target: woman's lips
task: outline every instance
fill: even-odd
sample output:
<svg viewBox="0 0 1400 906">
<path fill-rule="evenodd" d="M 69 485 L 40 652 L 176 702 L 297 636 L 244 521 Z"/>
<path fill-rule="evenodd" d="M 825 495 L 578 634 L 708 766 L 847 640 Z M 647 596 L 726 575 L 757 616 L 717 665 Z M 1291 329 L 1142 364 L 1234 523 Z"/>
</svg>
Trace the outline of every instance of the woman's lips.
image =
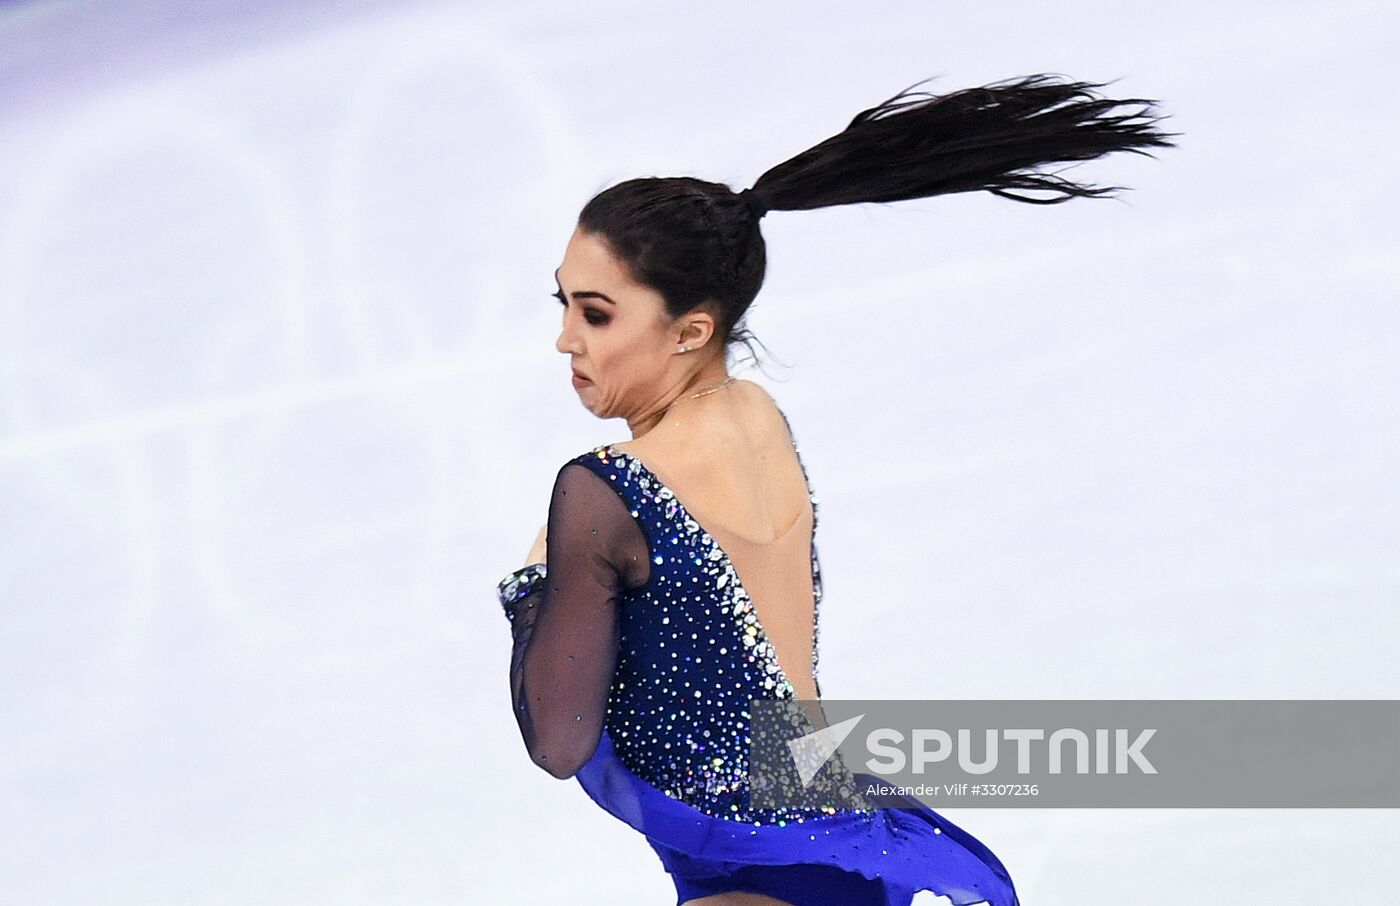
<svg viewBox="0 0 1400 906">
<path fill-rule="evenodd" d="M 571 378 L 572 385 L 577 389 L 592 382 L 588 380 L 589 379 L 582 377 L 578 372 L 573 372 Z"/>
</svg>

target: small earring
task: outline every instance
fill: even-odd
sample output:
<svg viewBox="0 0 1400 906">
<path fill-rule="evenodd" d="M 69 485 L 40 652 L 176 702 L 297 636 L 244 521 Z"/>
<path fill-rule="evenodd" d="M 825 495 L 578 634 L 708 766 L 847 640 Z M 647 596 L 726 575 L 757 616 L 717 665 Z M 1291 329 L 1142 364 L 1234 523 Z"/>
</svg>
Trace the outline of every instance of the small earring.
<svg viewBox="0 0 1400 906">
<path fill-rule="evenodd" d="M 678 347 L 678 352 L 682 352 L 682 353 L 690 351 L 690 347 L 686 346 Z"/>
</svg>

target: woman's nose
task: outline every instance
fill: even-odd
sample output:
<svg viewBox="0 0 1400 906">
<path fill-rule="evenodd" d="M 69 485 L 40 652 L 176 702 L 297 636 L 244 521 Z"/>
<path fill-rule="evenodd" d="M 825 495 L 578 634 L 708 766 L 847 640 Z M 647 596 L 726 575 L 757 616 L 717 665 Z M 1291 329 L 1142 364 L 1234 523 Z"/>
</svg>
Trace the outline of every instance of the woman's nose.
<svg viewBox="0 0 1400 906">
<path fill-rule="evenodd" d="M 571 354 L 577 357 L 583 354 L 584 342 L 578 324 L 578 320 L 574 312 L 567 308 L 562 311 L 560 322 L 560 331 L 557 337 L 555 346 L 558 353 Z"/>
<path fill-rule="evenodd" d="M 561 329 L 556 341 L 556 350 L 561 353 L 567 354 L 576 353 L 576 349 L 577 343 L 567 322 Z"/>
</svg>

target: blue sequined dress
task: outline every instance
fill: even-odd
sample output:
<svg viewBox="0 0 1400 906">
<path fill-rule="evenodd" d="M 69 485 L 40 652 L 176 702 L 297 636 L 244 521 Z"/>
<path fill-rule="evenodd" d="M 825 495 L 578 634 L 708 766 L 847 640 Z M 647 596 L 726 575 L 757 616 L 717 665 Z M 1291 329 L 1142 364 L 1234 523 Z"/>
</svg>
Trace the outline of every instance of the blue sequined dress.
<svg viewBox="0 0 1400 906">
<path fill-rule="evenodd" d="M 762 893 L 799 906 L 891 906 L 910 903 L 915 891 L 929 890 L 957 904 L 1019 905 L 1010 876 L 995 855 L 975 838 L 914 799 L 906 807 L 769 809 L 751 806 L 747 784 L 749 699 L 794 699 L 796 695 L 729 555 L 671 491 L 635 456 L 607 444 L 572 458 L 557 473 L 549 509 L 546 562 L 516 570 L 497 583 L 497 595 L 512 625 L 511 689 L 517 721 L 533 761 L 558 778 L 575 777 L 593 801 L 644 835 L 675 883 L 678 903 L 731 890 Z M 821 599 L 820 567 L 815 543 L 817 500 L 802 464 L 811 504 L 812 664 L 815 685 L 817 609 Z"/>
</svg>

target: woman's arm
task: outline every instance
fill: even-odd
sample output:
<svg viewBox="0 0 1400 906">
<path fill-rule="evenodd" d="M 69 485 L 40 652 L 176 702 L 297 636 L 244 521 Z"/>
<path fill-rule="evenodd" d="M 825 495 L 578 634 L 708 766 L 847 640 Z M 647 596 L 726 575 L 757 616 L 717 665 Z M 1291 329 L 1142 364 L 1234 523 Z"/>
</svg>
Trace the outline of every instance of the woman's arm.
<svg viewBox="0 0 1400 906">
<path fill-rule="evenodd" d="M 512 625 L 513 646 L 510 675 L 513 710 L 531 759 L 558 779 L 570 778 L 592 756 L 602 732 L 609 692 L 617 662 L 621 620 L 619 599 L 624 591 L 645 582 L 649 568 L 647 541 L 625 503 L 604 479 L 582 464 L 569 463 L 559 471 L 551 497 L 544 563 L 530 564 L 510 574 L 498 584 L 498 597 Z"/>
<path fill-rule="evenodd" d="M 538 563 L 543 564 L 545 560 L 547 552 L 547 525 L 541 528 L 524 562 L 526 566 Z"/>
</svg>

